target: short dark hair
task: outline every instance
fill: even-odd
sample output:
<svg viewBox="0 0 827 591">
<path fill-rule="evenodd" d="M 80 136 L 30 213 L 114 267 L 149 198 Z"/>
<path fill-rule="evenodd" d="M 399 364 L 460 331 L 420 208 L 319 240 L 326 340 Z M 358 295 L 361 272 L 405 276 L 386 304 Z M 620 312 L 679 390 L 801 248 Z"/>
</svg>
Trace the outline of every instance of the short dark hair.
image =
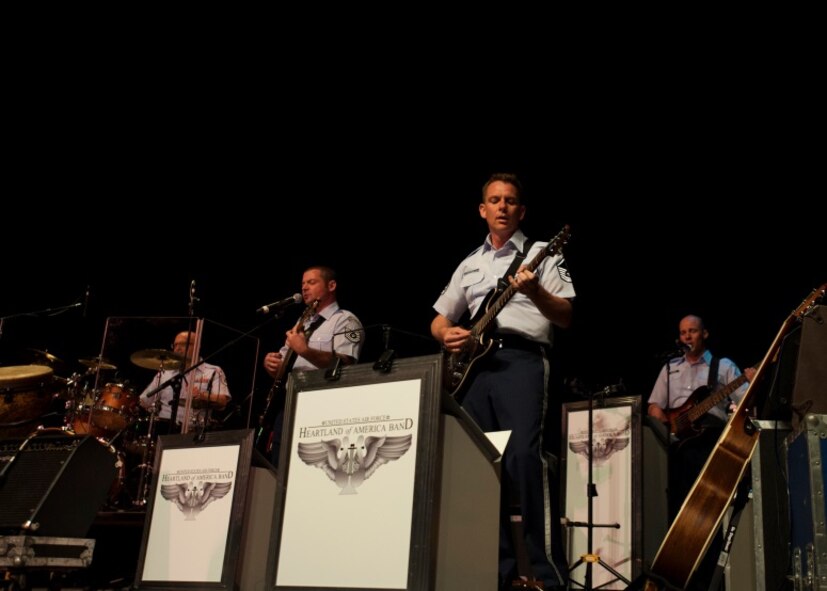
<svg viewBox="0 0 827 591">
<path fill-rule="evenodd" d="M 484 201 L 487 188 L 494 182 L 499 181 L 513 185 L 517 190 L 517 194 L 522 205 L 525 202 L 522 184 L 516 174 L 512 173 L 499 172 L 491 175 L 482 187 L 482 200 Z"/>
<path fill-rule="evenodd" d="M 319 271 L 324 281 L 328 282 L 336 279 L 336 273 L 331 267 L 320 265 L 315 265 L 307 268 L 305 271 L 314 270 L 314 269 Z"/>
</svg>

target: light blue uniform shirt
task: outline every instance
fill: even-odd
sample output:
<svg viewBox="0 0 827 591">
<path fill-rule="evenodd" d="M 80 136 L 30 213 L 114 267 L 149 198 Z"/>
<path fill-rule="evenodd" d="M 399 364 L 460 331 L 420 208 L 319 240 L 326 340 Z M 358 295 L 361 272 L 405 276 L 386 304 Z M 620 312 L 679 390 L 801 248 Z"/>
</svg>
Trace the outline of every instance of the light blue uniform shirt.
<svg viewBox="0 0 827 591">
<path fill-rule="evenodd" d="M 476 314 L 488 293 L 496 287 L 497 282 L 507 271 L 517 253 L 522 251 L 526 237 L 519 229 L 499 250 L 494 248 L 488 235 L 483 245 L 470 254 L 456 269 L 450 281 L 433 306 L 438 313 L 457 323 L 466 311 L 470 311 L 472 317 Z M 497 332 L 515 334 L 540 343 L 551 344 L 552 338 L 551 322 L 540 312 L 527 296 L 517 292 L 495 318 Z M 574 298 L 575 292 L 562 255 L 558 254 L 546 257 L 534 271 L 543 287 L 553 295 L 565 298 Z M 548 242 L 535 242 L 522 263 L 526 265 L 546 246 Z"/>
</svg>

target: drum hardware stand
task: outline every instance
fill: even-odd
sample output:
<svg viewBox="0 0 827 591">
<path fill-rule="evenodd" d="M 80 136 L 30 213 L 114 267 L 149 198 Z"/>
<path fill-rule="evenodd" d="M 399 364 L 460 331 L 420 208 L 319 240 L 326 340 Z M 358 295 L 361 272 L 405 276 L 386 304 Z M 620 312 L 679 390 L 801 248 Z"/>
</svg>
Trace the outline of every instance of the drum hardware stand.
<svg viewBox="0 0 827 591">
<path fill-rule="evenodd" d="M 617 523 L 609 524 L 593 524 L 593 502 L 598 493 L 593 478 L 593 457 L 594 453 L 593 438 L 593 412 L 595 395 L 599 395 L 602 401 L 605 396 L 624 391 L 625 387 L 621 384 L 609 386 L 596 393 L 590 390 L 588 402 L 588 439 L 587 448 L 588 452 L 587 519 L 586 523 L 569 521 L 567 525 L 587 528 L 587 550 L 569 569 L 569 573 L 573 572 L 579 565 L 586 563 L 586 574 L 582 585 L 569 577 L 569 585 L 578 585 L 585 590 L 592 591 L 597 588 L 592 586 L 592 564 L 599 564 L 614 576 L 615 580 L 619 580 L 629 586 L 631 582 L 610 565 L 605 562 L 593 550 L 593 529 L 597 527 L 614 528 L 619 529 L 621 525 Z M 609 583 L 604 583 L 601 587 Z"/>
<path fill-rule="evenodd" d="M 133 501 L 133 506 L 145 506 L 149 495 L 151 480 L 151 472 L 153 468 L 155 443 L 155 422 L 156 416 L 160 411 L 161 399 L 156 391 L 156 401 L 152 403 L 147 430 L 147 438 L 146 445 L 142 451 L 141 458 L 141 462 L 138 467 L 140 470 L 137 488 L 137 496 Z"/>
</svg>

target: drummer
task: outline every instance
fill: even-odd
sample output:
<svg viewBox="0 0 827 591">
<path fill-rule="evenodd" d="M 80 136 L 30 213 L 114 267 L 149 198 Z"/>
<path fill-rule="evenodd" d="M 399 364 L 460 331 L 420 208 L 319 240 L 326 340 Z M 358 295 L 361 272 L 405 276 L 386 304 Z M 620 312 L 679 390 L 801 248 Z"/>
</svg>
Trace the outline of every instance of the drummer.
<svg viewBox="0 0 827 591">
<path fill-rule="evenodd" d="M 184 375 L 181 382 L 181 392 L 177 414 L 177 424 L 182 424 L 186 410 L 187 398 L 192 398 L 190 425 L 202 425 L 206 419 L 209 410 L 223 410 L 231 399 L 224 371 L 218 366 L 207 363 L 202 364 Z M 173 396 L 172 386 L 167 386 L 152 396 L 149 396 L 158 386 L 182 372 L 182 365 L 189 364 L 195 344 L 195 332 L 185 331 L 177 334 L 174 340 L 173 354 L 159 367 L 159 371 L 140 396 L 139 401 L 142 407 L 149 410 L 159 401 L 157 418 L 170 420 Z"/>
</svg>

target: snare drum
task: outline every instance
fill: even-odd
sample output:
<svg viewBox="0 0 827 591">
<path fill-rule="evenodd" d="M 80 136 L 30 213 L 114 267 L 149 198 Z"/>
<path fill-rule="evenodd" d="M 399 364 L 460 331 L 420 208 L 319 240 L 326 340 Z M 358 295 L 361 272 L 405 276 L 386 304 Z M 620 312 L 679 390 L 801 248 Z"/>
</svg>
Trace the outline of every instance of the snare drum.
<svg viewBox="0 0 827 591">
<path fill-rule="evenodd" d="M 5 437 L 29 434 L 32 430 L 32 423 L 38 420 L 47 410 L 53 397 L 53 371 L 50 367 L 38 365 L 24 365 L 18 366 L 0 367 L 0 434 Z"/>
<path fill-rule="evenodd" d="M 110 431 L 119 431 L 127 427 L 136 418 L 138 407 L 138 397 L 132 389 L 123 384 L 107 383 L 101 393 L 93 409 L 91 423 L 97 427 Z"/>
<path fill-rule="evenodd" d="M 126 430 L 121 439 L 121 446 L 128 453 L 141 456 L 148 451 L 149 446 L 154 443 L 159 435 L 166 435 L 170 434 L 170 420 L 156 417 L 154 420 L 153 433 L 150 437 L 149 430 L 149 417 L 145 416 L 136 419 Z"/>
</svg>

